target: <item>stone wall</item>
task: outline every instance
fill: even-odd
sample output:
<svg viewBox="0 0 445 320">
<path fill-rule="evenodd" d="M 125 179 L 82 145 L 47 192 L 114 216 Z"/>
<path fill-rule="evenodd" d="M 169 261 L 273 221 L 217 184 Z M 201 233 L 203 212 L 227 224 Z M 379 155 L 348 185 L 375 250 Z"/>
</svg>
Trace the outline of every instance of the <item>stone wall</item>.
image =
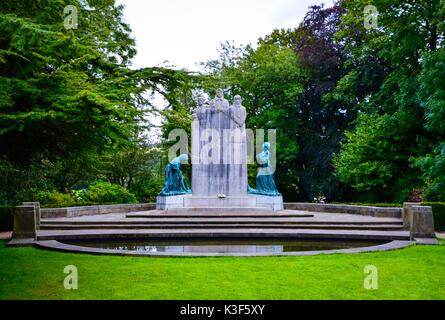
<svg viewBox="0 0 445 320">
<path fill-rule="evenodd" d="M 331 213 L 339 213 L 356 214 L 368 216 L 381 217 L 387 217 L 402 218 L 403 209 L 394 207 L 380 207 L 364 206 L 354 205 L 332 204 L 305 203 L 284 203 L 284 209 L 296 210 L 311 211 Z"/>
<path fill-rule="evenodd" d="M 73 217 L 91 215 L 97 215 L 113 213 L 121 213 L 143 211 L 152 210 L 156 209 L 156 204 L 152 203 L 147 203 L 143 204 L 129 204 L 107 205 L 86 206 L 80 207 L 53 208 L 41 209 L 41 218 Z"/>
</svg>

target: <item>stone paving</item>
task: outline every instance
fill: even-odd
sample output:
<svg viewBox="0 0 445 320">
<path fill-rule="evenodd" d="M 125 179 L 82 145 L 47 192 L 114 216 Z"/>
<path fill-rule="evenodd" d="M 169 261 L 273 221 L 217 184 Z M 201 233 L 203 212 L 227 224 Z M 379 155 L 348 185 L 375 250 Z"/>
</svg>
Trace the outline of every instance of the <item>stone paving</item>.
<svg viewBox="0 0 445 320">
<path fill-rule="evenodd" d="M 350 222 L 371 223 L 373 222 L 398 223 L 402 220 L 398 218 L 380 218 L 376 217 L 350 214 L 346 214 L 311 212 L 310 213 L 314 217 L 308 217 L 304 216 L 300 217 L 290 217 L 285 220 L 292 220 L 304 222 L 322 222 L 320 221 L 343 222 L 347 223 Z M 112 214 L 98 215 L 84 216 L 68 218 L 42 219 L 42 223 L 47 222 L 77 222 L 75 221 L 84 222 L 126 222 L 130 220 L 136 222 L 140 221 L 141 222 L 148 220 L 145 218 L 127 218 L 125 213 L 114 213 Z M 159 218 L 164 219 L 168 218 L 169 214 L 165 212 L 153 211 L 150 216 L 151 219 L 159 216 Z M 309 212 L 305 211 L 284 210 L 277 213 L 293 213 L 295 212 L 303 214 L 307 214 Z M 193 216 L 193 219 L 198 218 L 200 214 L 189 213 L 184 215 L 183 219 Z M 260 217 L 263 219 L 267 219 L 270 217 L 262 217 L 261 214 L 256 213 L 255 217 Z M 218 218 L 218 214 L 216 213 L 211 219 Z M 277 218 L 270 218 L 279 221 L 280 217 L 277 214 Z M 239 218 L 244 220 L 248 217 Z M 239 219 L 237 218 L 230 218 L 233 219 Z"/>
</svg>

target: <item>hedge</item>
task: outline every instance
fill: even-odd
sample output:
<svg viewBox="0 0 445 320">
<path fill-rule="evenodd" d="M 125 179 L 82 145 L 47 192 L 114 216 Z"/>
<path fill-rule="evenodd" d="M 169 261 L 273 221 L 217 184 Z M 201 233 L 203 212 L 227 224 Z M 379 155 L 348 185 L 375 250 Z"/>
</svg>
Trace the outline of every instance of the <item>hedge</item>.
<svg viewBox="0 0 445 320">
<path fill-rule="evenodd" d="M 113 203 L 118 204 L 137 203 L 137 200 L 135 196 L 125 188 L 119 185 L 107 182 L 97 181 L 87 186 L 89 187 L 79 195 L 82 199 L 85 202 L 104 203 L 111 204 Z"/>
<path fill-rule="evenodd" d="M 10 206 L 6 206 L 2 205 L 4 206 L 0 206 L 0 231 L 11 231 L 13 228 L 14 207 Z"/>
<path fill-rule="evenodd" d="M 34 200 L 40 203 L 42 208 L 47 208 L 66 207 L 75 206 L 76 202 L 75 201 L 70 194 L 65 194 L 55 191 L 40 191 L 36 193 Z"/>
</svg>

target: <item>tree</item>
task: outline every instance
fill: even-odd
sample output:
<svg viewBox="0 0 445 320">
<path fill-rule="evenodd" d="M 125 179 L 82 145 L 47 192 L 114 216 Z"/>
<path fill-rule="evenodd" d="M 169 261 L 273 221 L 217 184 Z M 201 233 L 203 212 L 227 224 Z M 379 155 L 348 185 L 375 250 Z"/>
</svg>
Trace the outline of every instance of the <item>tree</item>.
<svg viewBox="0 0 445 320">
<path fill-rule="evenodd" d="M 135 194 L 139 201 L 144 202 L 155 201 L 155 198 L 162 188 L 163 179 L 162 152 L 159 148 L 140 142 L 139 144 L 115 149 L 108 151 L 102 158 L 100 162 L 101 166 L 101 173 L 105 179 L 112 183 L 117 184 L 127 189 L 134 194 Z"/>
<path fill-rule="evenodd" d="M 337 40 L 335 36 L 340 29 L 340 19 L 345 14 L 345 10 L 336 4 L 326 9 L 323 5 L 310 7 L 299 27 L 293 30 L 276 30 L 259 42 L 272 43 L 290 48 L 297 54 L 299 66 L 306 72 L 300 83 L 303 89 L 295 103 L 294 121 L 298 123 L 297 141 L 300 148 L 295 160 L 293 171 L 298 178 L 298 194 L 293 196 L 293 200 L 306 201 L 323 196 L 330 200 L 340 201 L 350 194 L 350 190 L 340 183 L 333 174 L 332 154 L 338 151 L 340 141 L 343 137 L 344 131 L 349 128 L 351 123 L 356 117 L 355 103 L 333 94 L 338 82 L 349 70 L 343 65 L 347 55 L 344 42 Z"/>
<path fill-rule="evenodd" d="M 78 9 L 78 29 L 65 30 L 63 16 L 65 1 L 35 1 L 28 8 L 27 1 L 21 2 L 4 0 L 0 6 L 1 47 L 0 56 L 0 85 L 2 93 L 0 99 L 0 149 L 2 154 L 14 161 L 27 162 L 34 154 L 41 153 L 48 157 L 67 156 L 80 153 L 84 150 L 106 146 L 121 140 L 128 140 L 141 121 L 146 107 L 150 103 L 142 94 L 147 90 L 161 91 L 157 86 L 176 85 L 179 79 L 173 71 L 160 68 L 149 68 L 131 71 L 128 67 L 135 53 L 134 42 L 130 34 L 130 27 L 122 21 L 122 6 L 116 6 L 114 0 L 76 1 L 72 2 Z"/>
<path fill-rule="evenodd" d="M 261 43 L 258 48 L 254 49 L 250 46 L 239 48 L 233 47 L 227 42 L 222 48 L 220 57 L 218 61 L 211 61 L 207 63 L 208 69 L 222 87 L 226 88 L 226 93 L 232 100 L 235 95 L 241 96 L 248 115 L 246 123 L 246 127 L 253 129 L 264 129 L 267 134 L 267 129 L 277 129 L 277 140 L 276 144 L 277 156 L 277 167 L 275 175 L 279 190 L 287 197 L 292 197 L 298 190 L 298 180 L 294 170 L 296 156 L 298 152 L 298 145 L 296 140 L 298 124 L 295 120 L 297 113 L 295 106 L 296 101 L 302 90 L 301 81 L 304 74 L 292 49 L 267 43 Z M 254 177 L 254 173 L 251 169 L 250 178 Z"/>
<path fill-rule="evenodd" d="M 397 1 L 377 0 L 371 2 L 379 11 L 377 29 L 366 30 L 363 23 L 364 19 L 363 11 L 370 1 L 358 1 L 344 0 L 341 5 L 348 11 L 342 19 L 342 28 L 337 34 L 338 38 L 345 43 L 350 54 L 345 64 L 353 68 L 339 82 L 335 94 L 339 97 L 343 92 L 350 101 L 356 100 L 357 109 L 361 112 L 371 115 L 378 125 L 379 130 L 371 130 L 367 135 L 364 129 L 370 120 L 364 116 L 359 118 L 355 133 L 350 134 L 340 153 L 336 166 L 336 173 L 343 182 L 353 185 L 358 189 L 376 181 L 369 181 L 370 168 L 366 165 L 355 167 L 354 174 L 348 174 L 346 170 L 360 164 L 373 164 L 373 172 L 377 174 L 381 181 L 374 186 L 366 189 L 364 196 L 378 200 L 406 201 L 413 190 L 424 187 L 426 182 L 420 178 L 422 173 L 415 164 L 416 160 L 433 151 L 438 140 L 425 127 L 422 120 L 429 106 L 422 106 L 422 93 L 419 100 L 419 86 L 428 86 L 422 78 L 423 61 L 444 45 L 444 1 Z M 373 153 L 367 152 L 368 148 L 364 145 L 364 141 L 374 146 Z M 353 146 L 362 146 L 355 150 Z M 387 192 L 382 192 L 382 185 Z M 426 96 L 433 94 L 425 92 Z M 433 90 L 439 89 L 435 85 Z"/>
<path fill-rule="evenodd" d="M 115 0 L 62 1 L 35 0 L 3 0 L 0 4 L 0 111 L 0 159 L 5 165 L 1 168 L 14 168 L 13 172 L 27 171 L 34 167 L 43 168 L 60 167 L 60 176 L 56 179 L 49 170 L 45 176 L 49 185 L 56 185 L 60 191 L 91 177 L 83 174 L 78 168 L 87 168 L 96 161 L 99 155 L 118 146 L 128 146 L 146 125 L 146 116 L 154 111 L 149 94 L 156 92 L 166 96 L 190 77 L 187 73 L 163 68 L 146 68 L 135 70 L 129 68 L 136 51 L 130 28 L 122 19 L 123 5 L 115 5 Z M 65 28 L 65 8 L 68 4 L 77 8 L 78 18 L 77 28 Z"/>
<path fill-rule="evenodd" d="M 407 200 L 411 192 L 422 185 L 422 179 L 412 173 L 413 169 L 410 166 L 410 159 L 405 155 L 409 153 L 414 154 L 417 146 L 411 143 L 416 133 L 410 134 L 412 117 L 408 114 L 397 113 L 393 115 L 363 114 L 358 118 L 356 129 L 346 132 L 346 141 L 341 144 L 342 150 L 334 159 L 334 165 L 338 178 L 354 187 L 360 194 L 356 195 L 356 200 L 367 202 L 402 202 Z M 404 150 L 410 145 L 412 150 Z"/>
<path fill-rule="evenodd" d="M 443 79 L 445 72 L 445 50 L 443 47 L 431 53 L 426 56 L 423 65 L 423 69 L 419 79 L 420 85 L 419 94 L 419 102 L 425 113 L 424 117 L 426 129 L 433 135 L 434 148 L 426 155 L 414 159 L 416 165 L 422 170 L 425 180 L 425 197 L 431 200 L 445 200 L 445 129 L 444 125 L 445 121 L 445 85 Z"/>
</svg>

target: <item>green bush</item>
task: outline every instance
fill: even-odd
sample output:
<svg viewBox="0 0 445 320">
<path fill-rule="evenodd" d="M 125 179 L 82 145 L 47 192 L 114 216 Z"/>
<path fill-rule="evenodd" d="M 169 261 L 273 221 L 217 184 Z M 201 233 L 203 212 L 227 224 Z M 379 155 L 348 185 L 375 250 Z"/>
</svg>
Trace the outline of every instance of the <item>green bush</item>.
<svg viewBox="0 0 445 320">
<path fill-rule="evenodd" d="M 106 182 L 97 181 L 91 184 L 87 189 L 81 190 L 73 190 L 69 193 L 62 193 L 55 191 L 39 191 L 34 194 L 34 201 L 40 202 L 42 208 L 52 208 L 78 206 L 93 205 L 110 204 L 133 203 L 138 202 L 134 194 L 119 185 Z"/>
<path fill-rule="evenodd" d="M 137 200 L 134 194 L 133 194 L 123 187 L 119 185 L 106 182 L 97 181 L 91 184 L 81 195 L 83 201 L 85 202 L 101 204 L 112 204 L 133 203 L 137 203 Z"/>
<path fill-rule="evenodd" d="M 11 231 L 13 228 L 13 221 L 14 207 L 10 206 L 0 206 L 0 231 Z"/>
<path fill-rule="evenodd" d="M 130 192 L 134 194 L 137 198 L 139 202 L 144 203 L 156 202 L 156 198 L 163 186 L 164 179 L 161 177 L 156 177 L 147 174 L 147 175 L 141 177 L 131 185 Z"/>
<path fill-rule="evenodd" d="M 35 196 L 35 201 L 41 202 L 40 203 L 42 208 L 43 207 L 67 207 L 72 206 L 76 204 L 76 202 L 72 197 L 70 194 L 66 194 L 55 191 L 38 191 Z"/>
<path fill-rule="evenodd" d="M 434 220 L 435 228 L 436 231 L 445 231 L 445 202 L 422 202 L 422 205 L 428 206 L 432 206 Z"/>
</svg>

